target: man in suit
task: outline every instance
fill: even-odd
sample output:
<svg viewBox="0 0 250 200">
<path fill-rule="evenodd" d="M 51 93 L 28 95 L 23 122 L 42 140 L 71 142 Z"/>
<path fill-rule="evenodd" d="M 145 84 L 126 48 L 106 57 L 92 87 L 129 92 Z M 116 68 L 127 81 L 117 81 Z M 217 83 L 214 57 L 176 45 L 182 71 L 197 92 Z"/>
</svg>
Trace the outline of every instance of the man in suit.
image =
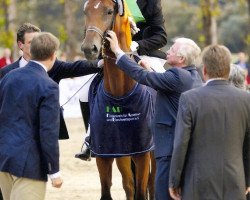
<svg viewBox="0 0 250 200">
<path fill-rule="evenodd" d="M 90 74 L 99 72 L 101 68 L 97 68 L 97 61 L 93 62 L 83 61 L 77 61 L 72 63 L 70 62 L 65 62 L 56 60 L 54 66 L 48 72 L 49 77 L 53 79 L 57 83 L 59 84 L 60 80 L 66 78 L 77 77 Z M 0 78 L 4 77 L 8 72 L 19 67 L 23 67 L 27 64 L 31 57 L 30 52 L 30 44 L 33 38 L 40 32 L 39 28 L 29 23 L 25 23 L 21 25 L 17 32 L 17 42 L 19 49 L 23 51 L 23 56 L 21 57 L 15 62 L 1 69 L 0 70 Z M 65 122 L 63 117 L 62 110 L 60 116 L 60 126 L 59 139 L 68 139 L 69 137 Z M 89 105 L 84 105 L 87 106 Z"/>
<path fill-rule="evenodd" d="M 136 46 L 138 46 L 138 50 L 137 51 L 139 55 L 145 55 L 162 58 L 164 60 L 166 56 L 165 53 L 159 50 L 161 48 L 167 44 L 167 34 L 164 25 L 164 18 L 162 13 L 161 0 L 137 0 L 137 4 L 140 9 L 141 12 L 145 19 L 145 21 L 136 23 L 136 25 L 140 30 L 134 35 L 133 36 L 133 40 Z"/>
<path fill-rule="evenodd" d="M 140 66 L 125 55 L 118 45 L 117 37 L 113 31 L 108 31 L 108 35 L 107 39 L 110 41 L 110 45 L 117 58 L 117 66 L 138 82 L 153 88 L 157 91 L 155 116 L 152 125 L 152 130 L 154 138 L 155 148 L 154 152 L 156 160 L 156 200 L 166 200 L 171 199 L 168 192 L 168 177 L 173 145 L 174 133 L 177 111 L 179 98 L 182 92 L 201 85 L 202 81 L 194 65 L 196 59 L 200 53 L 200 49 L 192 40 L 185 38 L 181 38 L 177 39 L 170 49 L 167 52 L 167 57 L 166 57 L 168 64 L 172 65 L 172 68 L 162 73 L 160 73 L 149 71 Z M 148 68 L 147 64 L 142 61 L 141 65 Z"/>
<path fill-rule="evenodd" d="M 204 69 L 203 71 L 206 82 L 205 86 L 185 92 L 181 95 L 180 100 L 177 119 L 174 142 L 174 149 L 172 158 L 169 185 L 170 193 L 173 199 L 194 200 L 206 199 L 227 200 L 246 199 L 246 195 L 250 190 L 250 179 L 249 174 L 250 154 L 249 150 L 250 134 L 250 94 L 241 89 L 232 86 L 227 80 L 229 75 L 230 69 L 231 54 L 225 46 L 215 45 L 211 45 L 204 49 L 202 60 Z"/>
<path fill-rule="evenodd" d="M 4 200 L 41 200 L 45 198 L 45 194 L 47 175 L 50 176 L 53 186 L 59 188 L 62 184 L 62 180 L 59 171 L 59 147 L 58 143 L 59 127 L 59 92 L 58 85 L 48 76 L 47 71 L 51 69 L 56 59 L 56 51 L 59 46 L 59 41 L 56 37 L 49 33 L 40 33 L 31 41 L 31 60 L 25 68 L 21 68 L 14 70 L 3 78 L 0 84 L 0 178 L 0 186 L 3 194 Z"/>
</svg>

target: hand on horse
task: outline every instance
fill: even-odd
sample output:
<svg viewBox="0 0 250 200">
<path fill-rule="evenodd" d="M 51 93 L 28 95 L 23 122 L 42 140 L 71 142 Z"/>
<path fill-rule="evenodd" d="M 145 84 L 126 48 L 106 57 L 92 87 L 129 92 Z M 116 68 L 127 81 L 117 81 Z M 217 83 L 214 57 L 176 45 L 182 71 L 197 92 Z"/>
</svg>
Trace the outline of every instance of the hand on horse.
<svg viewBox="0 0 250 200">
<path fill-rule="evenodd" d="M 52 184 L 52 186 L 56 188 L 60 188 L 62 186 L 63 182 L 64 181 L 60 178 L 62 177 L 58 177 L 56 178 L 51 178 Z"/>
<path fill-rule="evenodd" d="M 134 35 L 140 31 L 141 30 L 137 27 L 135 22 L 134 22 L 133 18 L 129 17 L 128 18 L 130 25 L 130 27 L 132 35 Z"/>
<path fill-rule="evenodd" d="M 115 54 L 117 58 L 118 54 L 123 53 L 123 52 L 119 46 L 117 37 L 115 32 L 114 32 L 110 30 L 107 32 L 107 36 L 106 38 L 110 43 L 110 47 L 111 49 Z"/>
</svg>

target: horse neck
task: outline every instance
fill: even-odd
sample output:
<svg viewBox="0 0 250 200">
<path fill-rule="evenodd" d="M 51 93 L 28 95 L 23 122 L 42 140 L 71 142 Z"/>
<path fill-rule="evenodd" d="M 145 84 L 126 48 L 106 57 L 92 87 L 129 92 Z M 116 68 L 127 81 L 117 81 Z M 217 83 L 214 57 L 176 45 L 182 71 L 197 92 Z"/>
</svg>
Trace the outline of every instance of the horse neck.
<svg viewBox="0 0 250 200">
<path fill-rule="evenodd" d="M 105 53 L 108 57 L 109 58 L 104 58 L 104 87 L 106 91 L 107 92 L 112 95 L 115 96 L 119 97 L 123 96 L 131 90 L 132 90 L 136 83 L 136 82 L 121 70 L 118 67 L 115 63 L 116 61 L 115 56 L 110 50 L 106 49 Z M 130 47 L 128 47 L 128 43 L 126 39 L 127 39 L 128 35 L 125 33 L 120 33 L 115 30 L 116 33 L 118 38 L 119 43 L 121 48 L 124 52 L 128 52 L 130 51 Z"/>
</svg>

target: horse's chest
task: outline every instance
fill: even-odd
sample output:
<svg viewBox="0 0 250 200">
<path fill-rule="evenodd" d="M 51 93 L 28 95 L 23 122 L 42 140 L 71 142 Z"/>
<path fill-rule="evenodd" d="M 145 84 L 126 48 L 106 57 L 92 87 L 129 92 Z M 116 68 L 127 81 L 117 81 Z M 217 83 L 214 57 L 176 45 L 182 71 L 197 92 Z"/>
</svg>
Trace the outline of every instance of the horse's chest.
<svg viewBox="0 0 250 200">
<path fill-rule="evenodd" d="M 93 147 L 97 153 L 103 152 L 106 154 L 129 154 L 143 151 L 152 147 L 152 136 L 150 130 L 150 126 L 154 108 L 152 95 L 146 87 L 138 84 L 129 94 L 121 98 L 115 98 L 104 92 L 103 85 L 100 85 L 95 96 L 91 101 L 91 113 L 90 122 L 92 142 Z"/>
</svg>

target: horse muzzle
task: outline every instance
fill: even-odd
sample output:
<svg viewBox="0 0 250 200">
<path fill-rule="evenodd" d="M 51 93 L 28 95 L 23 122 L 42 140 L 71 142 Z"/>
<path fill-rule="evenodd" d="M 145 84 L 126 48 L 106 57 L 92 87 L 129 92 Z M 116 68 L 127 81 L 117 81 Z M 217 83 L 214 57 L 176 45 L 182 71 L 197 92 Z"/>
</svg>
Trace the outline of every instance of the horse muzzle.
<svg viewBox="0 0 250 200">
<path fill-rule="evenodd" d="M 99 51 L 100 47 L 99 49 L 95 44 L 91 44 L 87 45 L 83 43 L 81 46 L 81 50 L 84 54 L 87 60 L 93 60 L 97 59 L 100 53 L 100 49 Z"/>
</svg>

